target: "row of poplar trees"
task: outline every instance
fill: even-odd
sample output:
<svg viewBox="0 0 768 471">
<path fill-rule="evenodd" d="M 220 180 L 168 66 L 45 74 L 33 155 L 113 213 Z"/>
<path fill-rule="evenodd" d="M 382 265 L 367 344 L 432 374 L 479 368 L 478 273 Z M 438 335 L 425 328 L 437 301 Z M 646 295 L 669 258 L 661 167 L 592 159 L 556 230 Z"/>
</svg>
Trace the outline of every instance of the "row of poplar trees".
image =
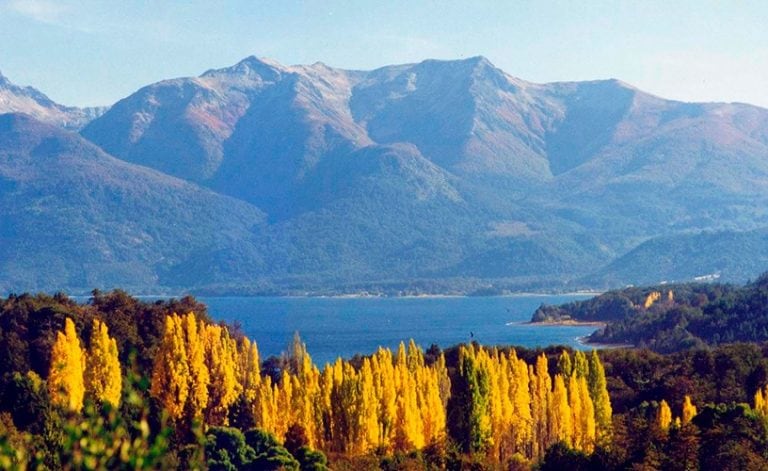
<svg viewBox="0 0 768 471">
<path fill-rule="evenodd" d="M 589 453 L 598 445 L 607 446 L 611 441 L 612 413 L 603 366 L 595 351 L 589 357 L 578 350 L 573 358 L 564 350 L 559 358 L 555 376 L 550 375 L 547 357 L 542 353 L 531 366 L 517 356 L 513 349 L 507 352 L 471 345 L 460 347 L 458 374 L 455 378 L 449 420 L 452 436 L 462 445 L 465 452 L 486 452 L 503 463 L 516 454 L 529 459 L 539 459 L 552 444 L 563 442 L 572 448 Z"/>
<path fill-rule="evenodd" d="M 170 315 L 166 319 L 165 329 L 153 368 L 151 394 L 160 402 L 171 418 L 180 423 L 192 423 L 197 419 L 208 425 L 229 425 L 230 408 L 236 407 L 241 421 L 243 416 L 250 418 L 254 426 L 283 438 L 292 426 L 301 427 L 310 447 L 351 454 L 360 454 L 376 449 L 399 451 L 418 449 L 443 438 L 445 434 L 445 406 L 451 389 L 444 358 L 426 367 L 422 351 L 411 341 L 407 349 L 402 344 L 395 355 L 388 349 L 380 349 L 357 368 L 340 359 L 320 371 L 313 363 L 303 344 L 295 342 L 290 356 L 292 365 L 283 369 L 278 381 L 274 382 L 270 376 L 260 374 L 260 360 L 257 346 L 246 338 L 234 339 L 223 326 L 207 324 L 189 314 L 185 316 Z"/>
<path fill-rule="evenodd" d="M 514 350 L 503 351 L 474 345 L 460 347 L 457 367 L 449 372 L 443 353 L 427 362 L 424 353 L 411 341 L 407 347 L 401 343 L 396 352 L 383 348 L 354 364 L 340 359 L 320 370 L 313 363 L 303 344 L 296 340 L 279 376 L 262 375 L 258 347 L 245 337 L 233 337 L 225 327 L 204 322 L 191 313 L 183 316 L 172 314 L 165 318 L 164 332 L 155 353 L 150 392 L 179 430 L 199 424 L 206 426 L 234 425 L 244 428 L 255 427 L 275 434 L 280 440 L 298 428 L 312 448 L 353 455 L 375 451 L 391 452 L 415 450 L 443 442 L 449 434 L 467 453 L 486 453 L 503 463 L 516 454 L 532 460 L 542 457 L 547 448 L 558 441 L 588 453 L 597 445 L 607 445 L 611 438 L 611 409 L 603 367 L 596 353 L 561 353 L 553 376 L 543 353 L 532 365 L 519 358 Z M 88 350 L 83 349 L 70 319 L 54 345 L 49 388 L 55 401 L 74 410 L 81 409 L 84 395 L 92 395 L 94 400 L 117 405 L 120 395 L 120 367 L 114 340 L 110 338 L 105 325 L 95 320 Z"/>
<path fill-rule="evenodd" d="M 85 348 L 78 337 L 74 323 L 70 318 L 66 318 L 64 332 L 58 332 L 51 351 L 51 367 L 47 382 L 51 402 L 74 412 L 80 412 L 86 397 L 98 403 L 108 403 L 115 407 L 119 405 L 122 389 L 122 374 L 116 341 L 109 336 L 107 326 L 99 320 L 94 320 L 92 325 L 89 348 Z"/>
</svg>

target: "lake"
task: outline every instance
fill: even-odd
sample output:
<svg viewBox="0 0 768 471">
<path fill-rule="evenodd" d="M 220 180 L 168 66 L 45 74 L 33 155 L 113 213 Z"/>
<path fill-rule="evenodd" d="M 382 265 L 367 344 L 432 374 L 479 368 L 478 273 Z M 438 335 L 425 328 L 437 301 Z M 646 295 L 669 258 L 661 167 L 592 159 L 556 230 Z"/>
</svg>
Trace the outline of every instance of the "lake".
<svg viewBox="0 0 768 471">
<path fill-rule="evenodd" d="M 512 345 L 531 347 L 561 344 L 584 349 L 589 349 L 578 342 L 578 338 L 591 334 L 596 328 L 592 326 L 535 326 L 524 324 L 541 303 L 558 304 L 591 297 L 588 295 L 522 295 L 499 297 L 340 298 L 260 297 L 201 297 L 197 299 L 208 305 L 210 315 L 214 319 L 240 323 L 246 335 L 257 342 L 262 358 L 285 351 L 295 332 L 299 333 L 315 363 L 321 366 L 341 356 L 347 359 L 356 353 L 367 354 L 374 352 L 379 346 L 395 349 L 400 342 L 413 338 L 424 350 L 434 343 L 444 347 L 474 340 L 486 345 Z"/>
</svg>

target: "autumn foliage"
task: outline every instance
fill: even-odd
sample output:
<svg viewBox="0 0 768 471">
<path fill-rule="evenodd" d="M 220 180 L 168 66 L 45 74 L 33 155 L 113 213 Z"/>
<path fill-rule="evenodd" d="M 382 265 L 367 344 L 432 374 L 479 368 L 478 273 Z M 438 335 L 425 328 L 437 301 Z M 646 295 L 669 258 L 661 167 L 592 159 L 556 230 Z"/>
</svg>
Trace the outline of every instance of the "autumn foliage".
<svg viewBox="0 0 768 471">
<path fill-rule="evenodd" d="M 122 374 L 115 340 L 110 337 L 106 325 L 94 319 L 90 347 L 87 352 L 83 350 L 73 322 L 70 318 L 66 318 L 64 332 L 58 332 L 51 354 L 51 366 L 47 384 L 51 400 L 55 404 L 62 405 L 72 411 L 80 411 L 83 406 L 83 401 L 87 394 L 97 402 L 108 402 L 114 406 L 119 405 L 121 392 Z"/>
<path fill-rule="evenodd" d="M 444 357 L 428 367 L 425 363 L 423 352 L 412 342 L 401 346 L 394 355 L 389 349 L 380 349 L 357 368 L 340 359 L 320 370 L 313 364 L 305 346 L 297 338 L 292 346 L 291 365 L 281 371 L 278 380 L 260 374 L 260 360 L 257 346 L 246 338 L 234 339 L 224 327 L 198 321 L 191 313 L 184 316 L 168 315 L 153 369 L 151 393 L 174 420 L 202 418 L 208 426 L 229 426 L 231 415 L 235 421 L 248 423 L 283 439 L 291 426 L 301 427 L 310 447 L 350 454 L 361 454 L 375 450 L 404 451 L 422 448 L 445 437 L 445 406 L 450 391 Z M 237 411 L 232 408 L 238 402 Z"/>
<path fill-rule="evenodd" d="M 10 298 L 3 309 L 0 352 L 9 352 L 0 389 L 0 467 L 21 466 L 49 468 L 144 466 L 185 469 L 483 469 L 762 469 L 768 447 L 768 346 L 740 345 L 664 356 L 642 350 L 606 350 L 588 353 L 555 347 L 537 350 L 461 345 L 442 350 L 435 345 L 423 352 L 413 341 L 318 367 L 297 335 L 282 355 L 263 359 L 256 344 L 235 328 L 211 322 L 194 301 L 139 303 L 119 293 L 95 296 L 90 305 L 72 305 L 64 298 Z M 27 333 L 9 322 L 25 317 L 46 320 L 16 324 L 39 330 Z"/>
<path fill-rule="evenodd" d="M 275 377 L 260 374 L 258 347 L 246 338 L 234 339 L 225 327 L 204 323 L 190 314 L 168 316 L 153 368 L 151 394 L 179 425 L 201 417 L 208 426 L 227 426 L 232 422 L 246 423 L 284 439 L 291 428 L 301 429 L 310 447 L 348 455 L 361 455 L 375 451 L 390 453 L 418 450 L 445 441 L 449 434 L 469 453 L 483 452 L 502 463 L 516 454 L 530 460 L 538 459 L 553 443 L 564 442 L 575 449 L 590 453 L 599 439 L 608 440 L 611 435 L 611 411 L 604 373 L 598 356 L 577 352 L 572 362 L 567 351 L 562 353 L 560 371 L 550 374 L 548 360 L 543 354 L 530 366 L 512 350 L 505 352 L 474 345 L 460 347 L 458 371 L 452 384 L 443 354 L 427 364 L 423 351 L 412 341 L 393 352 L 383 347 L 355 364 L 340 359 L 319 369 L 297 336 L 291 347 L 290 360 Z"/>
</svg>

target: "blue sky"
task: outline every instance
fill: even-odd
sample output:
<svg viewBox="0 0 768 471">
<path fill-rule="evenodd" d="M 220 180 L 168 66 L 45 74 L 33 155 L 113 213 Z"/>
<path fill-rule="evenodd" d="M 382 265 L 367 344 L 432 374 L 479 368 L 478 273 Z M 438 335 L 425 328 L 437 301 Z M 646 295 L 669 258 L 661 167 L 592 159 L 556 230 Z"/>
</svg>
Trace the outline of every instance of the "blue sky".
<svg viewBox="0 0 768 471">
<path fill-rule="evenodd" d="M 510 74 L 534 82 L 617 78 L 665 98 L 693 101 L 739 101 L 768 106 L 768 1 L 561 1 L 479 1 L 471 2 L 433 1 L 199 1 L 148 0 L 138 1 L 0 0 L 0 71 L 15 83 L 37 87 L 55 100 L 68 105 L 107 105 L 154 81 L 172 77 L 197 75 L 208 69 L 230 65 L 249 55 L 269 57 L 285 64 L 322 62 L 335 67 L 365 69 L 432 58 L 451 59 L 482 55 Z"/>
</svg>

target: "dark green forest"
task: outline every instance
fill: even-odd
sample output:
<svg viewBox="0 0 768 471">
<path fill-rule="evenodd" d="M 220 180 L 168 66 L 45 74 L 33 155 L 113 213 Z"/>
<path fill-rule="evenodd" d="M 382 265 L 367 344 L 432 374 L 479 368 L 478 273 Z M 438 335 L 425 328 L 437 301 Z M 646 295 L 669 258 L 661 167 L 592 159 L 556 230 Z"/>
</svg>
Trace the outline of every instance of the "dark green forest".
<svg viewBox="0 0 768 471">
<path fill-rule="evenodd" d="M 532 322 L 547 322 L 567 320 L 606 322 L 606 328 L 596 331 L 589 339 L 592 343 L 629 344 L 663 353 L 714 346 L 736 342 L 768 342 L 768 274 L 764 274 L 754 281 L 742 286 L 703 283 L 671 284 L 648 287 L 632 287 L 608 292 L 588 300 L 574 302 L 559 306 L 541 306 L 532 317 Z"/>
</svg>

